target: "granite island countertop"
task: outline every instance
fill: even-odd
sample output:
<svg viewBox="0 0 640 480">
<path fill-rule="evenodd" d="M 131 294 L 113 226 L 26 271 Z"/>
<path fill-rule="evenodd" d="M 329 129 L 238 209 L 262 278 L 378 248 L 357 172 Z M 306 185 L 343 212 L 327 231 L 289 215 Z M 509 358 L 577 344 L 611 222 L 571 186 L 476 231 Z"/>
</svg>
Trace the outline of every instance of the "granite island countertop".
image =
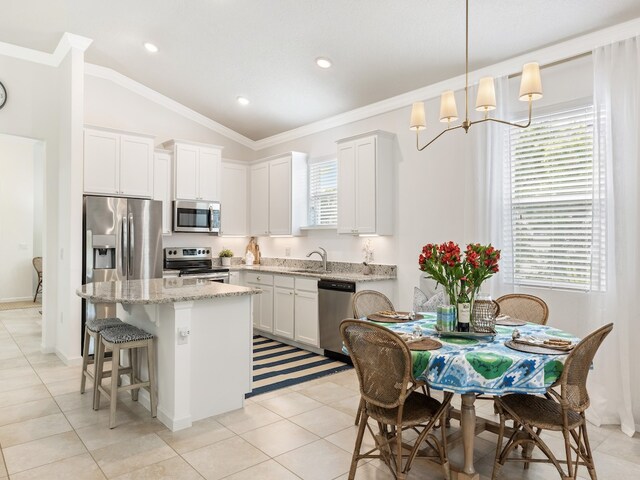
<svg viewBox="0 0 640 480">
<path fill-rule="evenodd" d="M 76 290 L 77 295 L 94 303 L 148 304 L 158 304 L 209 299 L 222 297 L 251 295 L 263 293 L 260 289 L 212 282 L 207 279 L 173 277 L 171 278 L 89 283 L 80 287 Z"/>
</svg>

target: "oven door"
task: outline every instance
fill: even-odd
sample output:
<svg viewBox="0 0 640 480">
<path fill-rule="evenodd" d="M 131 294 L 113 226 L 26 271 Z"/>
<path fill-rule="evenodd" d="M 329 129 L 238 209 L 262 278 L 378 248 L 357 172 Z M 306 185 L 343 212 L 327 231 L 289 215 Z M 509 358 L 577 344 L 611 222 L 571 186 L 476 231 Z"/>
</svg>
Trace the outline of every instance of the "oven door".
<svg viewBox="0 0 640 480">
<path fill-rule="evenodd" d="M 218 234 L 220 229 L 220 202 L 203 202 L 181 201 L 174 201 L 173 231 L 178 232 L 198 232 L 214 234 Z"/>
</svg>

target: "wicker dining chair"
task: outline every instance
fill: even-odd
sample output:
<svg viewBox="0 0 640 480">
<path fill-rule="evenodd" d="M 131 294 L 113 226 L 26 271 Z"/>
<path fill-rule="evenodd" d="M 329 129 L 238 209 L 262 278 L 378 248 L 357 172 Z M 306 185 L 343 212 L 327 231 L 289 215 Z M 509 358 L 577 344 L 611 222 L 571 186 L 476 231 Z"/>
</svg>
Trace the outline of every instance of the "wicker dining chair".
<svg viewBox="0 0 640 480">
<path fill-rule="evenodd" d="M 353 314 L 354 318 L 358 319 L 379 311 L 387 310 L 394 311 L 394 307 L 391 301 L 382 293 L 372 290 L 362 290 L 354 294 L 352 302 L 353 308 Z"/>
<path fill-rule="evenodd" d="M 498 298 L 496 301 L 500 307 L 500 313 L 515 318 L 529 322 L 544 325 L 547 323 L 549 311 L 547 304 L 540 298 L 532 295 L 522 294 L 508 294 Z"/>
<path fill-rule="evenodd" d="M 413 378 L 411 353 L 405 342 L 395 333 L 382 326 L 361 320 L 347 319 L 340 324 L 340 332 L 353 363 L 359 382 L 361 397 L 365 404 L 358 430 L 348 480 L 354 479 L 359 460 L 377 458 L 386 464 L 396 479 L 405 479 L 416 456 L 431 458 L 441 464 L 446 479 L 451 478 L 446 449 L 446 433 L 444 428 L 440 429 L 440 440 L 431 432 L 450 404 L 453 394 L 446 391 L 442 402 L 417 390 L 425 383 Z M 362 454 L 361 449 L 365 428 L 370 432 L 376 446 Z M 414 430 L 417 436 L 412 446 L 403 445 L 403 434 L 404 430 Z M 374 433 L 369 421 L 369 417 L 378 423 L 378 433 Z M 419 450 L 424 441 L 431 448 Z"/>
<path fill-rule="evenodd" d="M 500 470 L 506 461 L 524 462 L 524 468 L 528 469 L 530 463 L 550 463 L 555 466 L 563 480 L 577 478 L 578 465 L 585 465 L 592 480 L 597 480 L 595 468 L 587 433 L 585 413 L 590 403 L 586 385 L 587 377 L 594 357 L 600 345 L 613 328 L 612 322 L 592 332 L 578 343 L 569 354 L 565 362 L 561 376 L 547 393 L 545 397 L 526 394 L 513 394 L 494 398 L 500 417 L 500 426 L 492 479 L 498 478 Z M 540 436 L 542 430 L 561 431 L 564 438 L 565 459 L 559 459 L 546 444 Z M 515 430 L 501 449 L 507 416 L 515 421 Z M 523 447 L 523 457 L 509 457 L 510 452 L 521 443 Z M 531 450 L 537 445 L 547 458 L 531 458 Z M 575 461 L 570 457 L 575 452 Z M 561 467 L 566 464 L 567 472 Z"/>
<path fill-rule="evenodd" d="M 38 293 L 40 293 L 42 288 L 43 274 L 42 261 L 42 257 L 33 257 L 32 262 L 33 266 L 37 273 L 38 277 L 38 283 L 35 294 L 34 293 L 34 298 L 33 302 L 35 303 L 37 298 Z"/>
</svg>

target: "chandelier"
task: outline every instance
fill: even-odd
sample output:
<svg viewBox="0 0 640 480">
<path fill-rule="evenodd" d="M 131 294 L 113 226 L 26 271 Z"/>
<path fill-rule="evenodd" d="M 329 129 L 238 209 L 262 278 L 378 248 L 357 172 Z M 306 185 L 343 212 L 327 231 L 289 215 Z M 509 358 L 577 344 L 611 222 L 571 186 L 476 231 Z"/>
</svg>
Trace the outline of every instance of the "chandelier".
<svg viewBox="0 0 640 480">
<path fill-rule="evenodd" d="M 429 142 L 420 147 L 419 142 L 419 131 L 426 129 L 425 109 L 424 102 L 415 102 L 412 106 L 410 125 L 410 129 L 416 131 L 416 147 L 418 151 L 422 151 L 446 132 L 462 128 L 467 132 L 472 125 L 485 122 L 495 122 L 521 128 L 526 128 L 531 124 L 532 112 L 532 102 L 542 98 L 542 87 L 538 63 L 527 63 L 523 67 L 519 95 L 519 101 L 528 101 L 528 121 L 524 125 L 490 117 L 488 113 L 496 108 L 495 89 L 493 77 L 484 77 L 479 80 L 476 102 L 476 110 L 484 113 L 484 118 L 472 121 L 469 117 L 469 87 L 468 83 L 469 67 L 469 0 L 466 0 L 466 18 L 465 81 L 465 117 L 461 124 L 451 126 L 451 122 L 458 120 L 457 108 L 453 90 L 444 91 L 441 96 L 440 115 L 440 122 L 447 123 L 447 128 L 441 132 Z"/>
</svg>

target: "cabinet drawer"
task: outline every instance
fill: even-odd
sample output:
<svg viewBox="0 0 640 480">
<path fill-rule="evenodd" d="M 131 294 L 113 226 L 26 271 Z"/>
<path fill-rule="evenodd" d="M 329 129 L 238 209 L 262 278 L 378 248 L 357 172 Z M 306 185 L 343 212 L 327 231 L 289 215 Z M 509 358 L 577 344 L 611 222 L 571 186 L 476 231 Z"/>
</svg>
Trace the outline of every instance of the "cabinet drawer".
<svg viewBox="0 0 640 480">
<path fill-rule="evenodd" d="M 280 287 L 293 289 L 294 287 L 294 277 L 290 276 L 281 276 L 279 275 L 274 277 L 275 286 Z"/>
<path fill-rule="evenodd" d="M 295 290 L 302 290 L 312 292 L 317 292 L 317 288 L 318 280 L 316 279 L 302 278 L 299 277 L 295 279 Z"/>
<path fill-rule="evenodd" d="M 274 279 L 273 275 L 266 274 L 260 273 L 246 272 L 246 282 L 249 283 L 264 285 L 273 285 Z"/>
</svg>

